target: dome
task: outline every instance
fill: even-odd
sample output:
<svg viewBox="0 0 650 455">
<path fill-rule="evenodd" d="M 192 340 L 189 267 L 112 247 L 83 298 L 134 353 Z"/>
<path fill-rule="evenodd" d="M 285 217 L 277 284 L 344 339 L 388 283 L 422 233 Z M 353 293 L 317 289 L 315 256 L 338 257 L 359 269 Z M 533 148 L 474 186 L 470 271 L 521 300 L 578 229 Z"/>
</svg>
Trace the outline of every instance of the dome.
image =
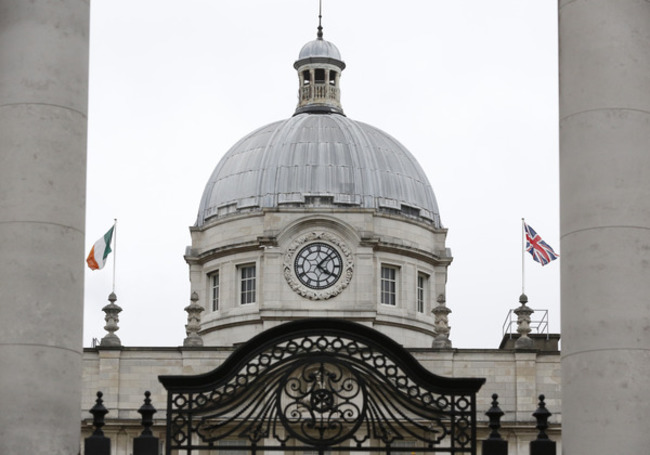
<svg viewBox="0 0 650 455">
<path fill-rule="evenodd" d="M 233 213 L 270 208 L 310 206 L 359 207 L 396 213 L 430 223 L 435 227 L 440 227 L 439 211 L 433 191 L 424 172 L 412 154 L 396 140 L 381 130 L 341 115 L 300 113 L 288 119 L 269 124 L 250 133 L 233 146 L 220 161 L 207 183 L 200 205 L 197 224 L 202 227 L 207 221 Z"/>
<path fill-rule="evenodd" d="M 318 57 L 331 58 L 337 60 L 341 60 L 341 56 L 337 47 L 331 42 L 321 39 L 316 39 L 305 44 L 302 48 L 299 54 L 299 60 L 312 57 Z"/>
</svg>

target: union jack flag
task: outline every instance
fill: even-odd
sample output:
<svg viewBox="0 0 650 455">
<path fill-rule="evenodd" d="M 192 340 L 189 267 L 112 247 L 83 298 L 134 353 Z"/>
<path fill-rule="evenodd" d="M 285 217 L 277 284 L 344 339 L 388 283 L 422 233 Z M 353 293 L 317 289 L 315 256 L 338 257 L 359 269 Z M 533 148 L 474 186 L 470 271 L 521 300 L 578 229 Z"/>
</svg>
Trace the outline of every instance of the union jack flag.
<svg viewBox="0 0 650 455">
<path fill-rule="evenodd" d="M 526 239 L 526 251 L 530 253 L 535 261 L 539 262 L 543 266 L 558 258 L 559 254 L 555 253 L 552 247 L 542 240 L 541 236 L 539 236 L 531 226 L 524 222 L 524 226 Z"/>
</svg>

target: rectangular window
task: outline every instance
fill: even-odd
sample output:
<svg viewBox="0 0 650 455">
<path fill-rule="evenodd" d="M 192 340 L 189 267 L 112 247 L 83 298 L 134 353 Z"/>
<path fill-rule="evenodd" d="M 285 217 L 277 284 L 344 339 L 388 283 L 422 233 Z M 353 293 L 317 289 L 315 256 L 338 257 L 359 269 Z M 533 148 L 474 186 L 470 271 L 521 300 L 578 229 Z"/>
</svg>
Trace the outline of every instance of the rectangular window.
<svg viewBox="0 0 650 455">
<path fill-rule="evenodd" d="M 241 447 L 245 447 L 248 445 L 248 441 L 245 439 L 222 439 L 217 442 L 217 446 L 218 450 L 216 453 L 219 453 L 227 455 L 246 455 L 250 453 L 248 449 L 242 449 Z M 233 448 L 235 447 L 239 447 L 238 449 Z M 209 452 L 214 453 L 216 452 Z"/>
<path fill-rule="evenodd" d="M 394 306 L 396 305 L 396 288 L 397 270 L 395 267 L 381 266 L 381 303 L 384 304 Z"/>
<path fill-rule="evenodd" d="M 220 280 L 219 271 L 214 271 L 210 276 L 211 295 L 212 309 L 214 311 L 219 311 L 219 296 Z"/>
<path fill-rule="evenodd" d="M 425 298 L 426 292 L 426 287 L 428 280 L 428 276 L 420 272 L 417 277 L 417 313 L 424 313 Z"/>
<path fill-rule="evenodd" d="M 241 305 L 255 303 L 256 299 L 256 266 L 253 264 L 239 267 L 240 277 L 240 301 Z"/>
</svg>

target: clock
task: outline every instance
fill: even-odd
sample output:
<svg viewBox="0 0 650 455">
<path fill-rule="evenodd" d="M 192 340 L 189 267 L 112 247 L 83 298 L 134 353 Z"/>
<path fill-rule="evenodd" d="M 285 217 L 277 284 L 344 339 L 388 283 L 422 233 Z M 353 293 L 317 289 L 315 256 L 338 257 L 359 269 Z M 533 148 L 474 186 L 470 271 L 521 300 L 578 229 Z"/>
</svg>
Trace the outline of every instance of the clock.
<svg viewBox="0 0 650 455">
<path fill-rule="evenodd" d="M 350 284 L 353 274 L 354 264 L 352 251 L 341 238 L 332 232 L 322 231 L 309 231 L 297 237 L 287 246 L 283 263 L 283 273 L 286 280 L 291 289 L 303 297 L 312 300 L 326 300 L 337 296 Z"/>
<path fill-rule="evenodd" d="M 328 244 L 320 242 L 306 244 L 296 255 L 294 265 L 294 269 L 297 279 L 304 285 L 312 289 L 324 289 L 328 288 L 336 283 L 340 277 L 342 272 L 342 259 L 340 254 L 334 247 Z"/>
</svg>

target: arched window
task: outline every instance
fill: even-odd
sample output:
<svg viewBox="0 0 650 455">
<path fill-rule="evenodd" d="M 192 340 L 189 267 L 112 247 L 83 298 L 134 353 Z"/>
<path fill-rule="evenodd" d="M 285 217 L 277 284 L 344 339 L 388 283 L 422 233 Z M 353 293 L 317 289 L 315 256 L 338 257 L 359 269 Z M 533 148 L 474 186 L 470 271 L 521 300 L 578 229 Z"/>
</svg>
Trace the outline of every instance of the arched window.
<svg viewBox="0 0 650 455">
<path fill-rule="evenodd" d="M 318 84 L 324 84 L 326 79 L 325 74 L 325 69 L 319 68 L 315 70 L 315 83 Z"/>
</svg>

